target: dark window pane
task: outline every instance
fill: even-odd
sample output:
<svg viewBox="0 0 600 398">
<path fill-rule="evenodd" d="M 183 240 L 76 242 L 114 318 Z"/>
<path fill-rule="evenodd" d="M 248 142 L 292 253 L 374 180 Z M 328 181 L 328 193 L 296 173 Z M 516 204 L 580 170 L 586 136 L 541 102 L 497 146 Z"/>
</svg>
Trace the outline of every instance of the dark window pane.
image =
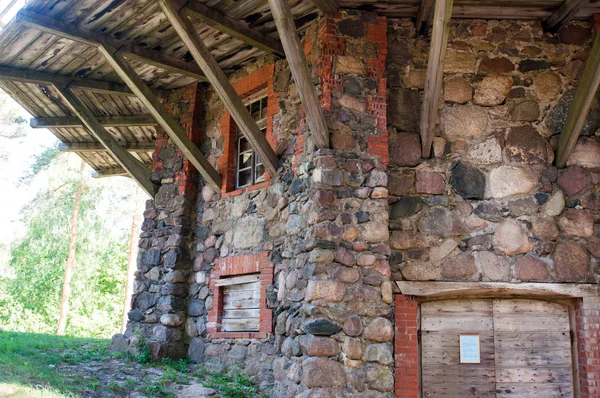
<svg viewBox="0 0 600 398">
<path fill-rule="evenodd" d="M 240 137 L 239 139 L 239 143 L 238 150 L 240 153 L 252 150 L 248 141 L 245 137 Z"/>
<path fill-rule="evenodd" d="M 261 99 L 261 118 L 265 118 L 267 115 L 267 111 L 268 97 L 265 97 Z"/>
<path fill-rule="evenodd" d="M 252 169 L 248 169 L 246 170 L 240 171 L 238 175 L 238 187 L 242 187 L 247 186 L 252 184 Z"/>
<path fill-rule="evenodd" d="M 263 165 L 261 164 L 260 164 L 256 166 L 255 183 L 257 183 L 262 182 L 266 180 L 265 173 L 265 169 Z"/>
<path fill-rule="evenodd" d="M 253 156 L 253 152 L 246 152 L 240 154 L 238 159 L 238 169 L 244 169 L 250 167 L 252 167 Z"/>
</svg>

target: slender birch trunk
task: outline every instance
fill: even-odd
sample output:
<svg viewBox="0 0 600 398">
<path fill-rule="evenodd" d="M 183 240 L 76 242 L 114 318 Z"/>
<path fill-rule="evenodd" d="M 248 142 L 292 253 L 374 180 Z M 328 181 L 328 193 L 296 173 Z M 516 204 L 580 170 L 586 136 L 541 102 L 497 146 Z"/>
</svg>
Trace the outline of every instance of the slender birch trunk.
<svg viewBox="0 0 600 398">
<path fill-rule="evenodd" d="M 126 276 L 126 289 L 122 317 L 122 325 L 121 332 L 124 333 L 126 329 L 128 319 L 127 315 L 130 309 L 133 290 L 134 273 L 137 265 L 137 258 L 138 248 L 137 243 L 140 230 L 140 222 L 141 218 L 138 213 L 139 211 L 137 204 L 140 200 L 140 194 L 139 187 L 136 187 L 135 198 L 136 208 L 132 217 L 131 229 L 129 243 L 129 252 Z"/>
<path fill-rule="evenodd" d="M 63 286 L 60 310 L 57 331 L 57 335 L 64 335 L 66 326 L 69 308 L 69 302 L 71 291 L 71 281 L 73 277 L 73 271 L 75 260 L 78 236 L 78 226 L 81 198 L 84 189 L 84 185 L 82 182 L 78 187 L 75 194 L 75 198 L 71 224 L 70 243 L 68 255 L 65 268 L 65 274 Z M 82 160 L 80 171 L 83 172 L 85 167 L 85 162 Z"/>
</svg>

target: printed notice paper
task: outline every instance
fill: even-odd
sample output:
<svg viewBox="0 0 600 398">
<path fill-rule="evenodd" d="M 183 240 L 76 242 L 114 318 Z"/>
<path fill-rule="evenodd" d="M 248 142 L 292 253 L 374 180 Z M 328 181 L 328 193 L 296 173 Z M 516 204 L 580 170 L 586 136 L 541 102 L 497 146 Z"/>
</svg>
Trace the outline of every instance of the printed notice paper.
<svg viewBox="0 0 600 398">
<path fill-rule="evenodd" d="M 477 364 L 481 363 L 480 354 L 480 340 L 479 335 L 460 335 L 460 363 L 467 364 Z"/>
</svg>

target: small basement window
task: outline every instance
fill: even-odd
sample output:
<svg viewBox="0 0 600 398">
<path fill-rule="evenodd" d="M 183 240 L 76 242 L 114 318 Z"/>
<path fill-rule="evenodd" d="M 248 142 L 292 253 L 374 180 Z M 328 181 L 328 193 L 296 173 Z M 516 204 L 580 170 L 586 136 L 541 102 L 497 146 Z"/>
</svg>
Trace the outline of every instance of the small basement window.
<svg viewBox="0 0 600 398">
<path fill-rule="evenodd" d="M 222 289 L 223 301 L 220 332 L 237 332 L 260 331 L 260 286 L 261 288 L 260 274 L 251 274 L 242 276 L 219 279 L 214 285 Z"/>
<path fill-rule="evenodd" d="M 236 176 L 236 188 L 241 188 L 257 184 L 266 180 L 265 170 L 264 166 L 251 147 L 249 142 L 240 131 L 237 127 L 237 137 Z M 246 102 L 246 107 L 256 122 L 262 134 L 266 134 L 267 124 L 267 109 L 268 103 L 267 90 L 263 91 Z"/>
</svg>

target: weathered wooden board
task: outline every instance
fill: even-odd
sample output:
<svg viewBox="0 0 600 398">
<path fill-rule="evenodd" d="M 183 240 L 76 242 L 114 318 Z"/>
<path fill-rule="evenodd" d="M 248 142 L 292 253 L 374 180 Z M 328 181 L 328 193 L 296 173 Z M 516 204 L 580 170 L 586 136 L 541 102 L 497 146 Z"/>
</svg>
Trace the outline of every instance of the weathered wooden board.
<svg viewBox="0 0 600 398">
<path fill-rule="evenodd" d="M 223 310 L 221 331 L 255 331 L 259 330 L 260 316 L 260 292 L 261 284 L 260 280 L 255 280 L 260 276 L 256 275 L 247 275 L 249 276 L 236 277 L 227 279 L 236 281 L 236 283 L 223 286 Z M 253 277 L 254 281 L 248 282 Z"/>
</svg>

